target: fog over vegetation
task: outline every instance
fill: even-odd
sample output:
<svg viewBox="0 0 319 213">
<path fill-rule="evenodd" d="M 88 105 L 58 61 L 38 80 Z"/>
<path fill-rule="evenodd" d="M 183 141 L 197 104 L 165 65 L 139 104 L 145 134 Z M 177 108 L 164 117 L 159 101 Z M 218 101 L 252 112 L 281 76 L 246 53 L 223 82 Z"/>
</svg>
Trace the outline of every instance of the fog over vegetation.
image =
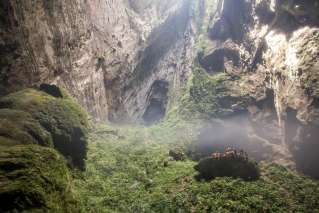
<svg viewBox="0 0 319 213">
<path fill-rule="evenodd" d="M 94 0 L 87 1 L 38 0 L 0 1 L 0 212 L 9 213 L 105 213 L 209 213 L 286 212 L 319 213 L 319 4 L 319 0 Z"/>
</svg>

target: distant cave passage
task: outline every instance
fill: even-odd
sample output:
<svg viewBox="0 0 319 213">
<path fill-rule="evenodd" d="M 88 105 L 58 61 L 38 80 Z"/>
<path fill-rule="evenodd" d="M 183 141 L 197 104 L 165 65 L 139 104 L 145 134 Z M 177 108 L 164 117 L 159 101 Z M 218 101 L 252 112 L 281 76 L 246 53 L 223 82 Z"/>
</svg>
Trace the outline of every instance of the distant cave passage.
<svg viewBox="0 0 319 213">
<path fill-rule="evenodd" d="M 168 87 L 169 85 L 167 81 L 161 80 L 156 80 L 153 84 L 150 91 L 148 101 L 148 105 L 145 112 L 144 113 L 143 118 L 144 122 L 146 125 L 150 125 L 155 123 L 162 119 L 165 115 L 168 97 Z"/>
<path fill-rule="evenodd" d="M 225 60 L 228 61 L 232 62 L 232 64 L 236 67 L 240 66 L 239 65 L 240 58 L 239 53 L 235 50 L 226 48 L 223 48 L 215 50 L 210 54 L 208 55 L 201 59 L 200 58 L 200 63 L 205 69 L 209 74 L 211 74 L 219 72 L 223 72 L 226 68 Z"/>
</svg>

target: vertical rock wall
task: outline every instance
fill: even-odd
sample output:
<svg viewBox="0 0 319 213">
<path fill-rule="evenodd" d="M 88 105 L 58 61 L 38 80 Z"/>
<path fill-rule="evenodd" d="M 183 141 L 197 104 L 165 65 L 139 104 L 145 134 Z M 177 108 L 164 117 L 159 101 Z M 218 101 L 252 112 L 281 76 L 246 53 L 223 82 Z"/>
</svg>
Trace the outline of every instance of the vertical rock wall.
<svg viewBox="0 0 319 213">
<path fill-rule="evenodd" d="M 200 63 L 210 75 L 214 76 L 222 72 L 231 77 L 225 83 L 238 84 L 237 90 L 242 92 L 240 97 L 229 108 L 236 113 L 236 108 L 247 96 L 251 97 L 245 102 L 246 110 L 249 114 L 250 131 L 248 138 L 261 142 L 265 148 L 270 146 L 271 150 L 270 155 L 273 161 L 286 165 L 295 166 L 302 171 L 315 177 L 319 177 L 318 159 L 319 145 L 318 137 L 319 123 L 318 89 L 319 75 L 319 1 L 315 0 L 307 1 L 271 1 L 261 0 L 257 1 L 243 0 L 224 0 L 220 2 L 219 11 L 211 22 L 207 35 L 208 40 L 206 48 L 201 54 L 199 58 Z M 234 92 L 229 96 L 235 96 Z"/>
<path fill-rule="evenodd" d="M 53 83 L 64 87 L 70 91 L 90 113 L 96 120 L 105 120 L 109 118 L 114 121 L 140 120 L 147 106 L 145 95 L 155 80 L 166 80 L 179 82 L 187 77 L 175 78 L 167 73 L 169 69 L 171 74 L 176 68 L 183 69 L 183 73 L 176 74 L 185 76 L 188 71 L 182 64 L 190 55 L 194 29 L 192 25 L 192 10 L 197 1 L 187 0 L 168 1 L 148 0 L 69 0 L 65 1 L 55 0 L 13 0 L 0 2 L 0 43 L 1 47 L 0 76 L 1 94 L 23 87 L 43 83 Z"/>
</svg>

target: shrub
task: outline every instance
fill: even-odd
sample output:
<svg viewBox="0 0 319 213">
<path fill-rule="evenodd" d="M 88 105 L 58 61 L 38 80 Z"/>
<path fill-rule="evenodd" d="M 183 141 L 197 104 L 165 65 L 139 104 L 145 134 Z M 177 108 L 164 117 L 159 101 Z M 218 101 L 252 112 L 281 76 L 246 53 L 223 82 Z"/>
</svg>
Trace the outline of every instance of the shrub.
<svg viewBox="0 0 319 213">
<path fill-rule="evenodd" d="M 182 161 L 186 160 L 186 156 L 182 149 L 180 148 L 176 148 L 169 151 L 169 156 L 173 158 L 176 161 Z"/>
</svg>

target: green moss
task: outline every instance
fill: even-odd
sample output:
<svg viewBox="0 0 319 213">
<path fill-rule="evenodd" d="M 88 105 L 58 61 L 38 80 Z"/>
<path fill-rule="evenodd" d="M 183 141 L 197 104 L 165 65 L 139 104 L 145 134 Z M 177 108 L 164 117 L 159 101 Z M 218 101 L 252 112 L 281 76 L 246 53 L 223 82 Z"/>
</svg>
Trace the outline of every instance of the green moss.
<svg viewBox="0 0 319 213">
<path fill-rule="evenodd" d="M 0 178 L 1 182 L 0 193 L 0 198 L 1 202 L 0 209 L 1 212 L 14 212 L 18 211 L 29 212 L 77 212 L 75 206 L 75 202 L 70 192 L 70 177 L 67 168 L 63 159 L 57 152 L 50 148 L 47 148 L 36 145 L 19 145 L 12 147 L 0 147 Z"/>
<path fill-rule="evenodd" d="M 227 89 L 224 83 L 227 77 L 224 73 L 222 73 L 212 77 L 205 73 L 205 70 L 198 68 L 196 68 L 193 72 L 192 82 L 189 88 L 189 96 L 183 99 L 184 106 L 186 106 L 186 110 L 184 110 L 184 113 L 196 115 L 205 115 L 209 117 L 213 117 L 217 115 L 222 113 L 227 112 L 227 109 L 221 108 L 219 104 L 219 100 L 223 97 L 227 95 Z"/>
<path fill-rule="evenodd" d="M 207 33 L 212 20 L 217 11 L 218 0 L 205 0 L 204 3 L 204 8 L 198 8 L 197 15 L 196 17 L 198 17 L 197 24 L 199 27 L 199 31 L 197 39 L 195 45 L 195 50 L 198 57 L 199 58 L 206 54 L 208 49 L 209 49 L 210 44 L 210 40 Z"/>
<path fill-rule="evenodd" d="M 82 169 L 84 168 L 84 160 L 86 157 L 86 149 L 87 143 L 86 139 L 88 124 L 87 114 L 84 111 L 74 100 L 67 95 L 63 95 L 64 98 L 56 98 L 44 92 L 34 89 L 27 89 L 14 93 L 12 93 L 4 97 L 0 101 L 0 108 L 8 108 L 22 111 L 30 113 L 34 119 L 36 119 L 47 131 L 51 133 L 55 148 L 67 157 L 70 156 L 74 165 Z"/>
<path fill-rule="evenodd" d="M 186 94 L 181 101 L 180 114 L 185 117 L 199 118 L 203 119 L 210 118 L 222 117 L 226 116 L 245 110 L 250 100 L 250 98 L 247 94 L 243 94 L 239 85 L 240 81 L 239 79 L 235 79 L 225 73 L 221 73 L 211 76 L 206 73 L 204 69 L 200 68 L 194 68 L 193 75 L 191 81 L 189 85 L 189 93 Z"/>
<path fill-rule="evenodd" d="M 0 136 L 0 146 L 4 147 L 5 146 L 12 146 L 21 144 L 21 142 L 17 141 L 14 140 L 6 137 Z"/>
<path fill-rule="evenodd" d="M 37 144 L 52 147 L 53 145 L 51 135 L 40 125 L 38 121 L 33 118 L 29 113 L 17 110 L 5 109 L 0 109 L 0 136 L 2 136 L 18 142 L 22 144 Z"/>
</svg>

